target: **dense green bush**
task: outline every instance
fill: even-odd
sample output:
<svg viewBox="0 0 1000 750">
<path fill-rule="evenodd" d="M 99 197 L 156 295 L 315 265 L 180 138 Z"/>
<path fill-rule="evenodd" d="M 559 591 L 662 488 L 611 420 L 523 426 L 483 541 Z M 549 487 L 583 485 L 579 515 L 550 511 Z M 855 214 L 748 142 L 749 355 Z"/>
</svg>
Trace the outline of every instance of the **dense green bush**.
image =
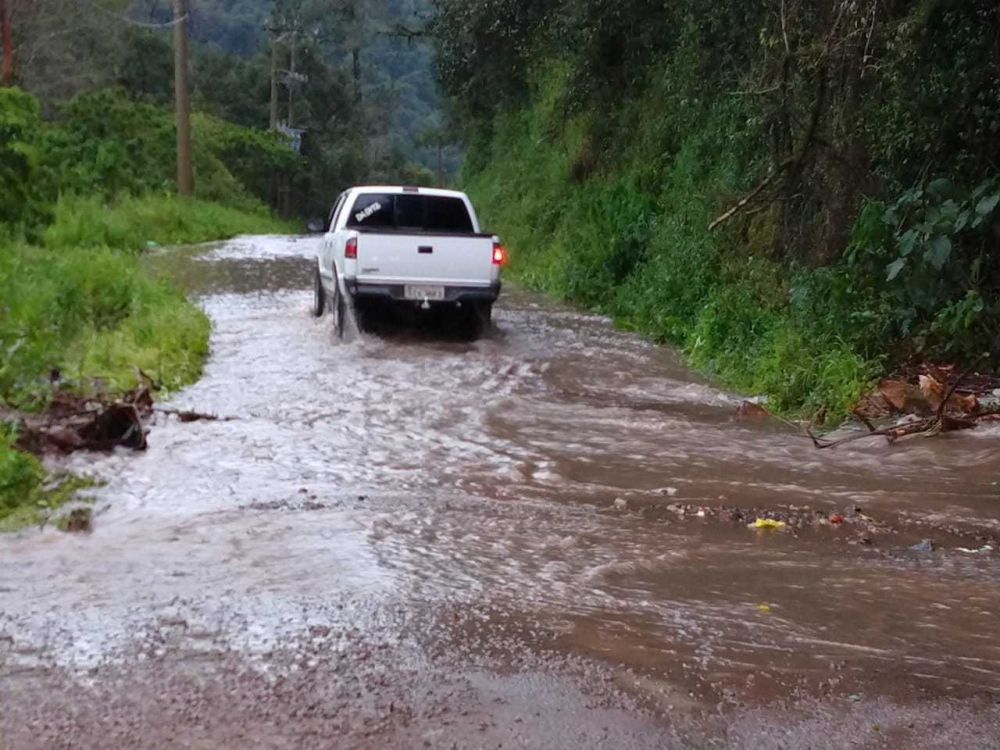
<svg viewBox="0 0 1000 750">
<path fill-rule="evenodd" d="M 603 166 L 581 182 L 575 178 L 587 149 L 588 116 L 585 112 L 566 119 L 561 103 L 568 80 L 558 65 L 536 86 L 533 107 L 496 118 L 489 157 L 482 168 L 467 175 L 467 185 L 491 230 L 502 233 L 511 250 L 511 270 L 523 283 L 611 314 L 620 325 L 684 347 L 695 363 L 748 393 L 771 393 L 779 409 L 789 411 L 826 405 L 836 417 L 878 371 L 878 352 L 869 353 L 843 338 L 844 317 L 871 298 L 840 289 L 849 277 L 847 270 L 789 270 L 769 257 L 774 214 L 760 214 L 741 240 L 740 252 L 726 251 L 731 238 L 707 231 L 715 209 L 713 196 L 739 184 L 742 168 L 752 160 L 753 137 L 739 135 L 746 115 L 729 101 L 705 108 L 671 155 L 655 154 L 659 133 L 672 126 L 663 120 L 660 88 L 621 109 L 620 116 L 633 124 L 631 134 L 613 168 Z"/>
<path fill-rule="evenodd" d="M 20 231 L 38 226 L 46 220 L 51 198 L 40 178 L 39 168 L 40 150 L 38 142 L 41 125 L 39 104 L 32 96 L 13 88 L 1 88 L 0 93 L 0 227 L 5 227 L 8 233 Z"/>
<path fill-rule="evenodd" d="M 463 177 L 484 216 L 510 243 L 513 272 L 529 284 L 613 315 L 620 324 L 681 345 L 696 363 L 744 391 L 769 393 L 784 411 L 826 407 L 839 416 L 871 379 L 912 356 L 971 362 L 988 350 L 1000 366 L 1000 259 L 995 250 L 1000 231 L 1000 83 L 1000 7 L 993 1 L 848 3 L 837 0 L 786 0 L 780 10 L 764 2 L 705 4 L 687 0 L 665 4 L 649 0 L 501 0 L 483 3 L 437 0 L 438 50 L 442 81 L 456 101 L 470 150 Z"/>
<path fill-rule="evenodd" d="M 39 148 L 46 179 L 62 194 L 97 195 L 109 200 L 121 195 L 138 195 L 172 190 L 176 172 L 176 148 L 175 131 L 171 112 L 162 106 L 130 99 L 122 89 L 105 89 L 94 93 L 82 94 L 60 106 L 57 122 L 46 128 Z M 193 116 L 193 138 L 196 193 L 205 199 L 249 208 L 268 199 L 269 181 L 273 174 L 291 173 L 297 162 L 296 155 L 280 137 L 272 133 L 238 126 L 204 114 Z"/>
<path fill-rule="evenodd" d="M 174 175 L 174 128 L 168 111 L 158 106 L 131 100 L 116 89 L 81 95 L 60 107 L 55 122 L 42 122 L 36 99 L 15 89 L 0 89 L 0 378 L 0 406 L 27 409 L 43 408 L 51 394 L 55 373 L 62 389 L 122 391 L 135 385 L 137 367 L 169 391 L 197 379 L 208 351 L 209 324 L 205 315 L 173 288 L 147 274 L 140 255 L 148 246 L 217 240 L 241 233 L 290 231 L 291 226 L 274 218 L 257 197 L 271 172 L 294 167 L 296 155 L 275 136 L 242 128 L 203 115 L 195 118 L 197 193 L 222 202 L 183 200 L 171 195 Z M 50 482 L 38 460 L 12 449 L 14 435 L 10 427 L 0 422 L 0 529 L 36 520 L 72 495 L 79 481 Z"/>
</svg>

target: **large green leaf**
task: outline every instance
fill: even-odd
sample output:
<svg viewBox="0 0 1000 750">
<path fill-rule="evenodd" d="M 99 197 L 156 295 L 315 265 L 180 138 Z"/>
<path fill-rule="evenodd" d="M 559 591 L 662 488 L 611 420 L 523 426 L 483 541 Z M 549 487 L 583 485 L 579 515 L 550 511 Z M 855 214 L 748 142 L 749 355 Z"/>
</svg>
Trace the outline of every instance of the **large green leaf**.
<svg viewBox="0 0 1000 750">
<path fill-rule="evenodd" d="M 980 200 L 976 206 L 976 212 L 981 216 L 985 216 L 992 212 L 1000 201 L 1000 194 L 994 194 L 985 197 Z"/>
<path fill-rule="evenodd" d="M 892 281 L 897 277 L 906 264 L 907 260 L 905 257 L 898 258 L 887 266 L 887 281 Z"/>
<path fill-rule="evenodd" d="M 947 261 L 950 256 L 952 249 L 952 243 L 948 236 L 941 235 L 932 238 L 928 246 L 928 253 L 927 258 L 931 264 L 936 269 L 941 269 Z"/>
<path fill-rule="evenodd" d="M 915 229 L 910 229 L 902 235 L 899 244 L 899 252 L 901 256 L 905 257 L 909 255 L 914 248 L 919 235 L 918 231 Z"/>
</svg>

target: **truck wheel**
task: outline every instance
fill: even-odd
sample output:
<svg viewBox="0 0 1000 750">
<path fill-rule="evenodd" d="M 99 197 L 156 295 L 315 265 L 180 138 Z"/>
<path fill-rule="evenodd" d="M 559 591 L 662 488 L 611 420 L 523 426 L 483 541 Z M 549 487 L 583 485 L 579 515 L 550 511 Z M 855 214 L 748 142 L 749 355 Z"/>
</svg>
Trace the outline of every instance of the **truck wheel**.
<svg viewBox="0 0 1000 750">
<path fill-rule="evenodd" d="M 314 291 L 312 307 L 312 312 L 313 316 L 318 318 L 322 316 L 326 310 L 327 303 L 326 294 L 318 269 L 315 271 L 314 287 Z"/>
<path fill-rule="evenodd" d="M 335 287 L 335 293 L 331 301 L 330 305 L 333 311 L 334 321 L 334 331 L 338 339 L 344 339 L 347 314 L 347 305 L 338 283 Z"/>
<path fill-rule="evenodd" d="M 473 340 L 477 339 L 484 335 L 491 328 L 492 308 L 492 303 L 484 302 L 479 302 L 474 304 L 470 315 L 471 333 Z"/>
<path fill-rule="evenodd" d="M 492 307 L 492 303 L 475 303 L 468 306 L 463 306 L 462 327 L 463 337 L 471 341 L 477 340 L 488 330 L 491 324 Z"/>
<path fill-rule="evenodd" d="M 490 328 L 492 321 L 492 316 L 493 302 L 484 302 L 482 303 L 477 303 L 475 307 L 476 315 L 481 327 L 481 331 L 484 332 Z"/>
</svg>

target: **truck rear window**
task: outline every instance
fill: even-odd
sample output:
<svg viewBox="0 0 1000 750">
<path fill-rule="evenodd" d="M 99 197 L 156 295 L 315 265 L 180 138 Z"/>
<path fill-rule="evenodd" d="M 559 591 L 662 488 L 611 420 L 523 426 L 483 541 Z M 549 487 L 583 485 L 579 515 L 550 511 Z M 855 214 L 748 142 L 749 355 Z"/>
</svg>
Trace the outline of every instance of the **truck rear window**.
<svg viewBox="0 0 1000 750">
<path fill-rule="evenodd" d="M 464 201 L 456 197 L 409 194 L 362 194 L 356 199 L 347 222 L 348 228 L 393 228 L 403 230 L 449 233 L 473 233 L 473 224 Z"/>
</svg>

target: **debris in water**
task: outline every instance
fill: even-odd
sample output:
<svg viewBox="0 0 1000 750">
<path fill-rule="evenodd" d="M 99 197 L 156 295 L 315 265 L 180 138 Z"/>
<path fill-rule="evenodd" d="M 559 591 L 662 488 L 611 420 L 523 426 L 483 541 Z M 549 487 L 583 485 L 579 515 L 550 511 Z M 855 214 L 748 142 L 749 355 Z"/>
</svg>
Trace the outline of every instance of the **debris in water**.
<svg viewBox="0 0 1000 750">
<path fill-rule="evenodd" d="M 622 511 L 627 509 L 627 500 L 621 497 L 617 497 L 614 502 L 614 507 L 618 510 Z"/>
<path fill-rule="evenodd" d="M 913 378 L 916 382 L 897 379 L 885 379 L 880 382 L 876 391 L 868 395 L 851 410 L 867 429 L 867 433 L 858 432 L 839 439 L 827 440 L 816 437 L 808 427 L 804 429 L 817 448 L 829 448 L 873 436 L 882 436 L 891 444 L 902 438 L 917 436 L 933 437 L 943 433 L 974 428 L 981 422 L 995 421 L 998 416 L 995 406 L 985 412 L 981 409 L 980 396 L 986 409 L 991 408 L 990 393 L 996 382 L 996 378 L 973 373 L 971 368 L 955 376 L 951 368 L 925 365 L 923 372 Z M 884 420 L 893 414 L 904 414 L 903 419 L 886 426 Z M 883 426 L 876 428 L 875 421 L 883 420 Z"/>
<path fill-rule="evenodd" d="M 23 451 L 37 454 L 54 453 L 66 454 L 81 450 L 109 451 L 117 447 L 125 447 L 140 451 L 146 449 L 146 433 L 142 418 L 148 415 L 152 402 L 146 387 L 139 387 L 119 400 L 62 393 L 55 394 L 46 411 L 40 414 L 13 413 L 4 417 L 16 425 L 18 433 L 16 447 Z"/>
<path fill-rule="evenodd" d="M 935 546 L 932 540 L 928 539 L 924 539 L 916 544 L 912 545 L 909 549 L 915 551 L 927 552 L 928 551 L 935 551 Z"/>
<path fill-rule="evenodd" d="M 757 604 L 757 610 L 761 612 L 771 612 L 771 606 L 765 603 Z"/>
<path fill-rule="evenodd" d="M 753 523 L 749 524 L 748 528 L 761 529 L 767 529 L 784 530 L 787 526 L 787 522 L 768 518 L 757 518 Z"/>
<path fill-rule="evenodd" d="M 746 419 L 763 418 L 769 416 L 768 410 L 759 404 L 749 400 L 744 400 L 737 409 L 737 417 L 741 419 Z"/>
<path fill-rule="evenodd" d="M 93 514 L 91 508 L 75 508 L 67 516 L 63 518 L 59 524 L 59 528 L 63 531 L 71 533 L 90 532 L 93 530 Z"/>
<path fill-rule="evenodd" d="M 829 518 L 829 522 L 832 524 L 842 524 L 845 520 L 843 515 L 838 513 L 833 513 Z"/>
<path fill-rule="evenodd" d="M 156 411 L 166 414 L 176 416 L 181 423 L 188 423 L 196 421 L 217 421 L 221 419 L 218 415 L 193 411 L 179 410 L 175 410 L 157 407 Z M 232 421 L 233 417 L 226 417 L 221 421 Z"/>
</svg>

